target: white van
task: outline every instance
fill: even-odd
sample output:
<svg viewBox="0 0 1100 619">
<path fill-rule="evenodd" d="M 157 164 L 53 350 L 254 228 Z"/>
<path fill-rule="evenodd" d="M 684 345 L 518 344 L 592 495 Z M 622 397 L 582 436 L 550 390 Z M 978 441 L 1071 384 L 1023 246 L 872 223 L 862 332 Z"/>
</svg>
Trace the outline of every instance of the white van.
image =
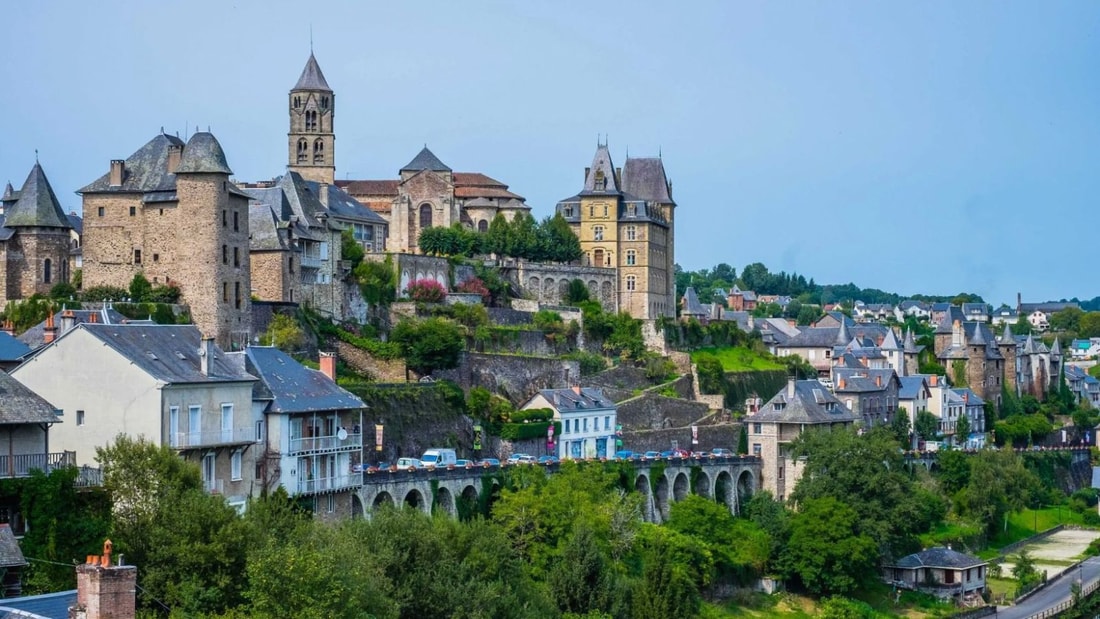
<svg viewBox="0 0 1100 619">
<path fill-rule="evenodd" d="M 444 467 L 456 464 L 457 458 L 456 453 L 454 449 L 438 448 L 433 448 L 425 451 L 420 459 L 424 467 L 432 466 L 437 467 Z"/>
</svg>

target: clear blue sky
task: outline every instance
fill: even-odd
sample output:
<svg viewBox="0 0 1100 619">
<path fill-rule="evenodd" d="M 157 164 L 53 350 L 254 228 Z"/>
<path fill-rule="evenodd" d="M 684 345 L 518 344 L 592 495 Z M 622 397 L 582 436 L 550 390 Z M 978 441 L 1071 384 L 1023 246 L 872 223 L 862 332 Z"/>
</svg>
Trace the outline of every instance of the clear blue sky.
<svg viewBox="0 0 1100 619">
<path fill-rule="evenodd" d="M 315 52 L 336 95 L 337 178 L 391 178 L 426 143 L 455 170 L 487 172 L 527 198 L 538 217 L 551 213 L 555 202 L 578 191 L 599 134 L 608 134 L 615 159 L 662 153 L 678 199 L 676 260 L 687 269 L 761 261 L 773 270 L 799 271 L 823 283 L 853 282 L 907 294 L 976 291 L 992 302 L 1070 297 L 1100 295 L 1095 259 L 1100 219 L 1100 3 L 1094 2 L 945 2 L 489 2 L 48 2 L 6 3 L 0 37 L 3 130 L 0 134 L 0 180 L 21 184 L 34 161 L 35 148 L 65 208 L 80 210 L 74 190 L 107 171 L 109 159 L 126 157 L 159 131 L 210 126 L 224 146 L 237 179 L 254 180 L 278 176 L 286 166 L 286 95 L 308 58 L 311 23 Z"/>
</svg>

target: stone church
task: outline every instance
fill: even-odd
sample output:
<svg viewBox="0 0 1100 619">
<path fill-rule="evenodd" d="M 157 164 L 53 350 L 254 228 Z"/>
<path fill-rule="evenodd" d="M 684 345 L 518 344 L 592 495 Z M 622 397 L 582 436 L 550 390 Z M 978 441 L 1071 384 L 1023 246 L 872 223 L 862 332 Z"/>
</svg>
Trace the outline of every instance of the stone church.
<svg viewBox="0 0 1100 619">
<path fill-rule="evenodd" d="M 20 190 L 15 191 L 9 182 L 0 200 L 3 210 L 0 220 L 0 308 L 12 300 L 24 299 L 35 294 L 48 294 L 54 285 L 69 281 L 70 254 L 72 245 L 70 220 L 65 214 L 41 166 L 36 162 Z"/>
<path fill-rule="evenodd" d="M 581 242 L 585 265 L 616 269 L 618 285 L 618 310 L 629 312 L 634 318 L 649 319 L 675 315 L 674 240 L 674 213 L 676 205 L 672 197 L 672 185 L 666 175 L 662 158 L 627 158 L 624 168 L 614 167 L 607 144 L 599 144 L 591 166 L 585 169 L 583 187 L 579 193 L 558 203 L 557 210 L 569 223 Z"/>
</svg>

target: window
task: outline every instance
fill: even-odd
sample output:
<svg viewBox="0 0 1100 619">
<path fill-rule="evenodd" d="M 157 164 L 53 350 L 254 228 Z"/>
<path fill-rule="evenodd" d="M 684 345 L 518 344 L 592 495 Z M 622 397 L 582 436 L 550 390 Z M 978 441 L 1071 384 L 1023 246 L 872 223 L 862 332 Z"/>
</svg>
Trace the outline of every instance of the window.
<svg viewBox="0 0 1100 619">
<path fill-rule="evenodd" d="M 76 425 L 81 426 L 85 425 L 85 410 L 76 410 Z"/>
<path fill-rule="evenodd" d="M 129 206 L 129 215 L 131 216 L 135 216 L 136 214 L 136 208 L 135 206 L 131 206 L 130 208 Z"/>
<path fill-rule="evenodd" d="M 140 249 L 133 249 L 133 264 L 141 264 L 142 260 L 142 254 Z"/>
<path fill-rule="evenodd" d="M 178 406 L 171 406 L 169 410 L 169 428 L 168 432 L 169 436 L 169 445 L 172 447 L 177 447 L 179 443 L 179 413 L 180 411 Z"/>
<path fill-rule="evenodd" d="M 222 258 L 223 264 L 228 264 L 228 246 L 224 244 L 222 246 Z"/>
<path fill-rule="evenodd" d="M 593 226 L 593 241 L 604 241 L 604 226 L 598 226 Z"/>
<path fill-rule="evenodd" d="M 233 404 L 230 403 L 221 405 L 221 424 L 220 422 L 221 438 L 222 442 L 231 442 L 233 438 Z"/>
<path fill-rule="evenodd" d="M 753 426 L 753 432 L 756 434 L 761 434 L 762 432 L 762 424 L 760 423 L 754 423 Z"/>
<path fill-rule="evenodd" d="M 294 273 L 294 259 L 295 258 L 291 257 L 288 260 L 288 272 L 292 274 Z"/>
<path fill-rule="evenodd" d="M 335 510 L 335 495 L 329 493 L 326 497 L 326 513 L 333 513 Z"/>
<path fill-rule="evenodd" d="M 569 218 L 573 217 L 573 210 L 571 206 L 567 206 L 563 208 L 563 215 L 565 218 Z"/>
<path fill-rule="evenodd" d="M 228 303 L 229 299 L 228 286 L 228 282 L 223 282 L 223 301 L 224 303 Z"/>
<path fill-rule="evenodd" d="M 314 141 L 313 150 L 313 163 L 324 163 L 324 144 L 322 139 L 318 139 Z"/>
<path fill-rule="evenodd" d="M 564 420 L 562 428 L 562 434 L 566 434 L 570 433 L 570 425 L 568 420 Z"/>
<path fill-rule="evenodd" d="M 625 236 L 627 241 L 633 241 L 637 240 L 637 227 L 634 225 L 628 225 L 625 229 Z"/>
<path fill-rule="evenodd" d="M 636 250 L 631 249 L 626 251 L 626 265 L 631 266 L 636 265 Z"/>
<path fill-rule="evenodd" d="M 52 263 L 50 259 L 45 259 L 43 265 L 43 279 L 44 283 L 51 283 L 52 277 Z"/>
<path fill-rule="evenodd" d="M 636 276 L 632 275 L 628 275 L 625 282 L 626 290 L 629 291 L 636 291 Z"/>
<path fill-rule="evenodd" d="M 233 247 L 233 259 L 235 267 L 240 267 L 240 256 L 238 247 Z"/>
<path fill-rule="evenodd" d="M 430 204 L 426 203 L 419 206 L 419 216 L 420 228 L 423 229 L 428 228 L 432 226 L 432 208 Z"/>
<path fill-rule="evenodd" d="M 594 191 L 604 191 L 606 187 L 606 179 L 604 174 L 602 171 L 598 171 L 595 173 L 594 184 Z"/>
<path fill-rule="evenodd" d="M 159 255 L 158 253 L 154 253 L 153 256 L 153 262 L 155 263 L 159 262 Z"/>
<path fill-rule="evenodd" d="M 235 291 L 235 309 L 241 309 L 242 304 L 241 289 L 241 285 L 239 281 L 234 283 Z"/>
<path fill-rule="evenodd" d="M 610 416 L 605 416 L 604 419 L 604 430 L 610 430 Z"/>
<path fill-rule="evenodd" d="M 321 260 L 329 260 L 329 243 L 324 241 L 319 244 L 319 253 Z"/>
<path fill-rule="evenodd" d="M 264 420 L 260 420 L 256 422 L 256 442 L 259 443 L 263 442 L 264 438 Z"/>
<path fill-rule="evenodd" d="M 304 139 L 299 139 L 297 146 L 297 159 L 298 163 L 305 163 L 307 160 L 308 142 Z"/>
<path fill-rule="evenodd" d="M 781 480 L 784 478 L 784 467 L 780 466 L 777 470 L 777 478 Z"/>
<path fill-rule="evenodd" d="M 239 214 L 236 210 L 233 213 L 233 228 L 234 232 L 239 232 Z"/>
<path fill-rule="evenodd" d="M 328 97 L 326 96 L 322 96 L 321 101 L 321 105 L 322 109 L 324 109 L 328 107 Z"/>
<path fill-rule="evenodd" d="M 583 418 L 583 424 L 582 422 L 583 431 L 586 432 L 588 431 L 588 418 Z"/>
<path fill-rule="evenodd" d="M 231 481 L 240 481 L 242 478 L 242 453 L 240 450 L 236 450 L 232 453 L 230 462 L 231 466 Z"/>
<path fill-rule="evenodd" d="M 201 406 L 197 405 L 189 405 L 188 434 L 188 438 L 187 445 L 198 445 L 201 441 Z"/>
<path fill-rule="evenodd" d="M 224 228 L 228 226 L 227 215 L 227 210 L 223 209 L 221 212 L 222 217 L 221 217 L 223 229 Z"/>
<path fill-rule="evenodd" d="M 105 214 L 105 208 L 103 207 L 98 207 L 97 212 L 97 213 L 99 217 L 103 217 Z"/>
<path fill-rule="evenodd" d="M 637 205 L 633 203 L 629 203 L 627 207 L 627 213 L 629 217 L 635 217 L 637 214 Z"/>
<path fill-rule="evenodd" d="M 753 455 L 758 457 L 761 456 L 762 450 L 761 444 L 755 443 L 752 445 Z"/>
</svg>

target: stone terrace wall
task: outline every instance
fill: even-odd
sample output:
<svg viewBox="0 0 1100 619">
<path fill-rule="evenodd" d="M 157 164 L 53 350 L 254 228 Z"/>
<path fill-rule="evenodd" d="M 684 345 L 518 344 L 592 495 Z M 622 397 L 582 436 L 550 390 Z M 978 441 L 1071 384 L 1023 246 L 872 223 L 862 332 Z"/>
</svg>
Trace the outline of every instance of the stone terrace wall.
<svg viewBox="0 0 1100 619">
<path fill-rule="evenodd" d="M 253 333 L 258 335 L 266 332 L 275 314 L 281 314 L 293 316 L 298 308 L 298 304 L 289 302 L 261 301 L 253 301 L 251 305 Z"/>
<path fill-rule="evenodd" d="M 741 424 L 730 424 L 718 425 L 698 425 L 699 445 L 692 445 L 691 427 L 659 430 L 651 430 L 624 432 L 623 441 L 623 448 L 636 452 L 655 451 L 664 451 L 672 448 L 674 444 L 679 448 L 691 451 L 710 451 L 717 447 L 736 449 L 741 430 Z"/>
<path fill-rule="evenodd" d="M 521 404 L 541 389 L 568 387 L 567 376 L 575 377 L 579 375 L 579 363 L 575 361 L 549 358 L 479 353 L 464 353 L 458 367 L 450 370 L 438 370 L 432 374 L 435 378 L 451 380 L 466 390 L 475 387 L 482 387 L 507 398 L 515 404 Z"/>
<path fill-rule="evenodd" d="M 500 270 L 527 297 L 541 303 L 556 305 L 562 304 L 565 290 L 570 280 L 579 279 L 587 285 L 591 299 L 599 301 L 606 311 L 616 311 L 616 292 L 618 287 L 615 268 L 608 268 L 550 264 L 520 261 L 513 263 L 507 260 Z"/>
<path fill-rule="evenodd" d="M 531 324 L 533 316 L 533 312 L 519 310 L 508 308 L 487 308 L 489 319 L 493 324 L 503 326 L 522 326 Z"/>
<path fill-rule="evenodd" d="M 379 382 L 390 383 L 406 383 L 406 362 L 402 359 L 388 360 L 376 358 L 366 351 L 339 340 L 332 340 L 329 344 L 330 349 L 335 349 L 338 358 L 359 373 Z"/>
<path fill-rule="evenodd" d="M 650 392 L 617 404 L 617 421 L 622 424 L 625 430 L 649 430 L 687 427 L 706 417 L 710 412 L 706 404 L 677 398 L 667 397 Z"/>
</svg>

